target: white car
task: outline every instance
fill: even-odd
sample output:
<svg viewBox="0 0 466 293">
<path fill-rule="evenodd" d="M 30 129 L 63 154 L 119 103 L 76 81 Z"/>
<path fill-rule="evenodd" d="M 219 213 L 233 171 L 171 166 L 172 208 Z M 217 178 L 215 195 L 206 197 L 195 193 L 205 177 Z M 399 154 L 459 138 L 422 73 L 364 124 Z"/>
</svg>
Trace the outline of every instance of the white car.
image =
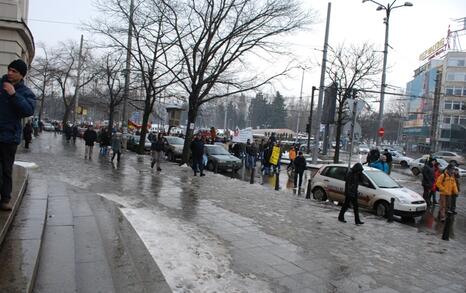
<svg viewBox="0 0 466 293">
<path fill-rule="evenodd" d="M 413 158 L 408 157 L 397 151 L 390 151 L 391 156 L 392 154 L 393 163 L 396 164 L 400 164 L 402 168 L 403 167 L 408 167 Z"/>
<path fill-rule="evenodd" d="M 425 213 L 427 206 L 425 201 L 422 196 L 415 192 L 398 184 L 395 180 L 385 173 L 375 168 L 364 166 L 363 174 L 363 178 L 358 189 L 358 202 L 360 206 L 374 210 L 377 215 L 386 217 L 388 213 L 391 198 L 395 198 L 393 214 L 406 218 L 410 218 L 420 216 Z M 345 177 L 348 170 L 347 165 L 339 164 L 323 165 L 312 179 L 311 184 L 311 188 L 314 199 L 322 201 L 329 200 L 333 201 L 344 202 Z"/>
<path fill-rule="evenodd" d="M 361 154 L 368 154 L 370 151 L 370 147 L 366 144 L 360 144 L 358 148 L 358 152 Z"/>
<path fill-rule="evenodd" d="M 428 159 L 428 156 L 424 156 L 410 162 L 409 165 L 410 170 L 412 171 L 413 175 L 417 176 L 417 175 L 421 174 L 423 168 L 425 164 Z M 439 165 L 441 171 L 443 172 L 446 167 L 447 167 L 449 163 L 443 159 L 439 158 L 436 158 L 437 162 L 441 165 Z M 466 170 L 458 167 L 454 168 L 457 169 L 460 176 L 461 177 L 466 177 Z"/>
</svg>

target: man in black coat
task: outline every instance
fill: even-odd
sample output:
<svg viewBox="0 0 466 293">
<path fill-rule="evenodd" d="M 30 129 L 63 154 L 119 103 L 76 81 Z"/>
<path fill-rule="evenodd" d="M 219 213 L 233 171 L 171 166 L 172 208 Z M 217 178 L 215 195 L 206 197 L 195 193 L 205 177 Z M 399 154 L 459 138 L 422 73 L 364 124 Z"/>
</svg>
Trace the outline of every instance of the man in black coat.
<svg viewBox="0 0 466 293">
<path fill-rule="evenodd" d="M 294 186 L 296 189 L 298 182 L 298 175 L 299 177 L 299 189 L 301 189 L 302 184 L 303 174 L 306 168 L 306 161 L 303 155 L 303 152 L 299 151 L 298 156 L 295 158 L 294 163 L 295 174 L 294 175 Z"/>
<path fill-rule="evenodd" d="M 0 209 L 7 211 L 13 210 L 10 203 L 12 187 L 12 173 L 17 147 L 21 142 L 21 134 L 22 130 L 21 123 L 21 118 L 32 116 L 34 113 L 36 102 L 36 97 L 32 92 L 25 84 L 23 80 L 27 73 L 27 64 L 23 61 L 19 59 L 9 63 L 7 74 L 2 77 L 0 83 L 0 190 L 1 196 Z"/>
<path fill-rule="evenodd" d="M 94 144 L 97 139 L 97 134 L 92 125 L 90 125 L 86 130 L 83 135 L 83 138 L 85 142 L 85 160 L 88 156 L 89 159 L 92 159 L 92 155 Z"/>
<path fill-rule="evenodd" d="M 198 170 L 200 172 L 200 176 L 206 176 L 203 172 L 203 168 L 204 166 L 203 162 L 204 148 L 204 144 L 203 142 L 198 135 L 196 135 L 191 143 L 190 147 L 192 156 L 192 168 L 194 172 L 194 176 L 198 176 L 197 175 Z"/>
<path fill-rule="evenodd" d="M 338 221 L 346 223 L 344 216 L 345 213 L 349 207 L 350 203 L 352 204 L 355 218 L 355 224 L 360 225 L 365 224 L 361 221 L 360 221 L 358 209 L 358 186 L 362 179 L 362 174 L 363 168 L 360 163 L 356 163 L 349 171 L 346 175 L 345 182 L 345 200 L 338 217 Z"/>
<path fill-rule="evenodd" d="M 433 166 L 432 161 L 430 158 L 425 164 L 422 170 L 422 179 L 423 193 L 423 197 L 429 207 L 431 204 L 430 197 L 432 189 L 433 184 L 434 186 L 435 179 Z"/>
</svg>

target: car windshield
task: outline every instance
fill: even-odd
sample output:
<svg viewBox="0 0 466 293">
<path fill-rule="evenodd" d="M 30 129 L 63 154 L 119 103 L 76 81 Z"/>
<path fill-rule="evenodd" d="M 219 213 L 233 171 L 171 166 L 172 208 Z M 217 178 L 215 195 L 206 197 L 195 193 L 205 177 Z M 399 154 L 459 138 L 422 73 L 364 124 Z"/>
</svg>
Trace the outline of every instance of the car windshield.
<svg viewBox="0 0 466 293">
<path fill-rule="evenodd" d="M 398 183 L 385 173 L 381 171 L 375 170 L 369 170 L 364 172 L 368 178 L 369 177 L 379 188 L 401 188 L 401 187 Z"/>
<path fill-rule="evenodd" d="M 183 145 L 184 143 L 184 139 L 177 137 L 165 137 L 167 141 L 169 144 L 178 145 Z"/>
<path fill-rule="evenodd" d="M 206 148 L 207 154 L 212 155 L 229 155 L 229 154 L 223 147 L 219 146 L 215 146 L 211 145 L 213 146 L 206 146 Z"/>
</svg>

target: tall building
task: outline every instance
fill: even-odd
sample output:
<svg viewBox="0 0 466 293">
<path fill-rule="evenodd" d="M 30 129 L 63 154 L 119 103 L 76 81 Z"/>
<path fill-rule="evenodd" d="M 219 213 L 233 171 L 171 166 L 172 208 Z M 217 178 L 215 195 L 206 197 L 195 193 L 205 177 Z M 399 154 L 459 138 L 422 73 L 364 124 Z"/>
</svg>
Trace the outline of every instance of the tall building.
<svg viewBox="0 0 466 293">
<path fill-rule="evenodd" d="M 413 80 L 407 83 L 406 92 L 408 97 L 407 118 L 404 124 L 403 131 L 403 137 L 408 144 L 412 144 L 430 146 L 431 150 L 436 151 L 441 149 L 458 150 L 466 149 L 466 52 L 451 51 L 446 53 L 439 59 L 432 59 L 416 70 Z"/>
<path fill-rule="evenodd" d="M 6 67 L 11 61 L 19 58 L 23 59 L 26 63 L 31 63 L 34 56 L 35 50 L 33 37 L 27 25 L 29 0 L 0 0 L 0 73 L 6 73 Z"/>
</svg>

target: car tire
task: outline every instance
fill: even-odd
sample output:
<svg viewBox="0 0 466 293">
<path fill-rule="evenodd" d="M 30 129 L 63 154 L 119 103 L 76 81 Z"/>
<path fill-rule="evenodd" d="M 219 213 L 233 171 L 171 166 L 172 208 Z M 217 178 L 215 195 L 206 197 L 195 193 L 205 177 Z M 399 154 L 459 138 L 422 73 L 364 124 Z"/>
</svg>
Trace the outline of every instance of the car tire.
<svg viewBox="0 0 466 293">
<path fill-rule="evenodd" d="M 319 201 L 325 201 L 327 200 L 327 196 L 325 191 L 324 189 L 320 187 L 316 187 L 315 189 L 314 187 L 312 194 L 313 192 L 313 198 Z"/>
<path fill-rule="evenodd" d="M 377 202 L 374 208 L 375 210 L 376 215 L 381 217 L 385 217 L 385 219 L 388 215 L 389 205 L 389 203 L 385 201 L 381 201 Z"/>
<path fill-rule="evenodd" d="M 401 161 L 400 163 L 401 167 L 405 168 L 408 167 L 408 163 L 405 161 Z"/>
<path fill-rule="evenodd" d="M 415 167 L 414 166 L 411 170 L 413 174 L 413 175 L 417 176 L 421 173 L 420 172 L 419 168 Z"/>
<path fill-rule="evenodd" d="M 208 170 L 213 172 L 215 170 L 215 166 L 213 162 L 211 161 L 210 160 L 207 164 L 207 168 Z"/>
<path fill-rule="evenodd" d="M 453 160 L 452 159 L 449 163 L 455 166 L 456 168 L 458 165 L 457 161 Z"/>
</svg>

